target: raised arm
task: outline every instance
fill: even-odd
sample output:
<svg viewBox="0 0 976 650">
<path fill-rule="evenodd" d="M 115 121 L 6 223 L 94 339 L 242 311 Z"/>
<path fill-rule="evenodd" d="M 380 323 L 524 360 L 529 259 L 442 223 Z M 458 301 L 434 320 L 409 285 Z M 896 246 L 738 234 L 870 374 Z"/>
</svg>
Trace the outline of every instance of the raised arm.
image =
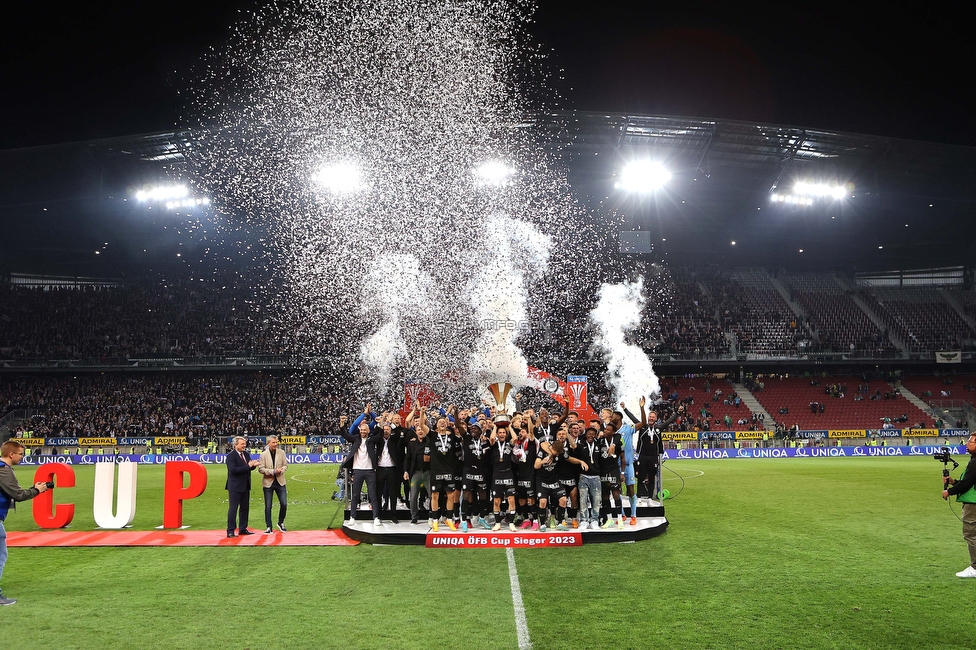
<svg viewBox="0 0 976 650">
<path fill-rule="evenodd" d="M 679 416 L 684 413 L 684 405 L 679 405 L 668 419 L 661 424 L 660 430 L 664 430 L 674 423 Z"/>
<path fill-rule="evenodd" d="M 416 425 L 415 427 L 418 431 L 423 429 L 424 435 L 428 434 L 430 430 L 425 417 L 423 418 L 422 411 L 418 405 L 416 413 Z"/>
<path fill-rule="evenodd" d="M 460 437 L 463 437 L 467 430 L 467 426 L 468 410 L 459 411 L 455 405 L 451 405 L 448 410 L 448 414 L 452 417 L 452 427 L 456 435 Z"/>
<path fill-rule="evenodd" d="M 554 427 L 558 430 L 566 420 L 568 416 L 569 412 L 569 407 L 568 402 L 563 405 L 563 409 L 561 415 L 557 420 Z"/>
</svg>

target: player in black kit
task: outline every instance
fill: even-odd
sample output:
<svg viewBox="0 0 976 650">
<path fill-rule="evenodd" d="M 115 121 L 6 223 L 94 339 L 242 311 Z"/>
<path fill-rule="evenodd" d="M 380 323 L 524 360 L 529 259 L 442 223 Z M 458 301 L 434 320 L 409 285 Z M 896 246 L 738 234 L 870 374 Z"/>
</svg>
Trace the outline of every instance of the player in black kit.
<svg viewBox="0 0 976 650">
<path fill-rule="evenodd" d="M 493 424 L 490 439 L 491 446 L 489 452 L 492 471 L 492 488 L 494 523 L 492 530 L 497 531 L 501 529 L 502 523 L 506 521 L 510 512 L 515 512 L 515 480 L 512 465 L 512 445 L 508 443 L 509 430 L 505 427 L 500 428 Z M 508 522 L 510 531 L 515 532 L 517 526 L 512 522 Z M 506 508 L 503 512 L 501 506 L 504 499 Z"/>
<path fill-rule="evenodd" d="M 566 498 L 565 490 L 560 481 L 557 469 L 563 452 L 568 449 L 566 428 L 561 428 L 547 450 L 540 447 L 536 455 L 535 466 L 536 472 L 539 525 L 538 529 L 543 532 L 547 531 L 548 511 L 550 504 L 559 504 L 553 509 L 557 523 L 556 530 L 564 531 L 569 529 L 565 522 Z"/>
<path fill-rule="evenodd" d="M 463 468 L 461 511 L 461 530 L 467 533 L 473 516 L 479 517 L 477 523 L 486 529 L 491 528 L 485 518 L 489 503 L 486 467 L 488 460 L 490 445 L 489 439 L 478 424 L 469 424 L 462 438 Z M 457 422 L 465 423 L 469 415 L 468 411 L 461 411 Z"/>
<path fill-rule="evenodd" d="M 582 425 L 578 422 L 566 425 L 567 431 L 567 444 L 559 458 L 557 466 L 557 472 L 561 484 L 566 491 L 568 503 L 568 517 L 571 521 L 572 528 L 578 528 L 579 524 L 577 517 L 579 505 L 579 495 L 578 482 L 580 474 L 580 466 L 570 461 L 571 453 L 582 433 Z"/>
<path fill-rule="evenodd" d="M 431 518 L 430 525 L 434 532 L 438 532 L 439 523 L 445 523 L 453 531 L 457 529 L 452 517 L 456 487 L 455 480 L 455 471 L 458 464 L 458 452 L 462 441 L 449 427 L 449 420 L 445 415 L 437 418 L 435 431 L 429 435 L 431 486 Z M 439 498 L 442 492 L 446 494 L 446 508 Z"/>
<path fill-rule="evenodd" d="M 535 462 L 538 447 L 533 434 L 534 425 L 530 418 L 523 416 L 519 424 L 517 437 L 513 442 L 513 465 L 515 473 L 516 485 L 517 515 L 516 526 L 521 522 L 521 529 L 539 530 L 539 523 L 535 519 Z"/>
<path fill-rule="evenodd" d="M 600 439 L 600 478 L 602 490 L 602 501 L 606 512 L 603 528 L 611 528 L 616 517 L 618 528 L 623 528 L 623 523 L 621 511 L 620 478 L 624 472 L 621 462 L 623 454 L 623 445 L 621 437 L 617 432 L 616 425 L 612 421 L 606 424 Z M 610 501 L 612 495 L 615 508 L 611 508 Z M 615 518 L 613 509 L 618 510 Z"/>
</svg>

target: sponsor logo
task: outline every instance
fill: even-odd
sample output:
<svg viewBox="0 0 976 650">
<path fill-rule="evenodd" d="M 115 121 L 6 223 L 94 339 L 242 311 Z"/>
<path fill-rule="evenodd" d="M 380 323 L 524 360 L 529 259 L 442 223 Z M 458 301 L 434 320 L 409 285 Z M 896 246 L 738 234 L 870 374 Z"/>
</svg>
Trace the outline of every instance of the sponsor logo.
<svg viewBox="0 0 976 650">
<path fill-rule="evenodd" d="M 878 429 L 876 430 L 867 430 L 866 433 L 872 436 L 884 438 L 889 438 L 902 437 L 902 429 Z"/>
<path fill-rule="evenodd" d="M 804 430 L 802 431 L 798 431 L 796 435 L 798 438 L 807 439 L 823 439 L 828 437 L 828 430 Z"/>
<path fill-rule="evenodd" d="M 739 431 L 734 434 L 736 440 L 757 440 L 762 439 L 767 432 L 763 431 Z"/>
<path fill-rule="evenodd" d="M 690 450 L 679 450 L 677 456 L 680 459 L 697 459 L 720 458 L 727 458 L 734 457 L 739 450 L 715 449 L 694 449 Z M 730 452 L 733 454 L 731 457 Z"/>
<path fill-rule="evenodd" d="M 116 443 L 116 438 L 101 437 L 99 438 L 78 438 L 78 444 L 82 446 L 114 446 Z"/>
<path fill-rule="evenodd" d="M 344 443 L 343 439 L 339 436 L 312 436 L 307 438 L 308 444 L 319 445 L 317 444 L 326 445 L 340 445 Z"/>
<path fill-rule="evenodd" d="M 135 446 L 142 446 L 152 444 L 152 438 L 144 437 L 127 437 L 119 439 L 118 443 L 122 445 Z"/>
<path fill-rule="evenodd" d="M 789 457 L 788 450 L 780 448 L 757 448 L 750 450 L 740 450 L 740 457 L 742 451 L 751 452 L 753 458 L 784 458 Z"/>
<path fill-rule="evenodd" d="M 865 430 L 830 430 L 828 434 L 830 438 L 864 438 L 866 433 Z"/>
<path fill-rule="evenodd" d="M 729 431 L 713 431 L 709 432 L 699 432 L 698 436 L 700 440 L 733 440 L 735 437 L 735 432 Z"/>
<path fill-rule="evenodd" d="M 156 437 L 153 444 L 162 446 L 166 445 L 170 445 L 183 446 L 187 445 L 187 439 L 184 437 Z"/>
<path fill-rule="evenodd" d="M 47 444 L 51 446 L 75 446 L 79 444 L 79 438 L 47 438 Z"/>
<path fill-rule="evenodd" d="M 686 441 L 693 441 L 698 440 L 698 433 L 693 431 L 691 432 L 662 432 L 661 436 L 663 440 Z"/>
<path fill-rule="evenodd" d="M 890 446 L 892 447 L 873 447 L 869 448 L 869 456 L 904 456 L 903 447 Z"/>
<path fill-rule="evenodd" d="M 810 449 L 810 457 L 830 457 L 847 456 L 847 454 L 842 447 L 814 447 Z"/>
<path fill-rule="evenodd" d="M 968 438 L 970 434 L 969 429 L 947 429 L 942 429 L 941 435 L 946 436 L 960 436 Z M 924 431 L 922 430 L 915 430 L 910 432 L 917 435 L 919 431 Z"/>
<path fill-rule="evenodd" d="M 23 458 L 20 464 L 32 466 L 54 463 L 75 464 L 75 457 L 47 456 L 28 456 Z"/>
</svg>

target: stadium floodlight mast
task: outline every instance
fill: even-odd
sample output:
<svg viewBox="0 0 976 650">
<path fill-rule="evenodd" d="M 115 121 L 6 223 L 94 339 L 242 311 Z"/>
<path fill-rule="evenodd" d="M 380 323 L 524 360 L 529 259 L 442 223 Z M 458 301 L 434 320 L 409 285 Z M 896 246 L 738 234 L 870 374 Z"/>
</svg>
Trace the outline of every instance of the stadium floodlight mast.
<svg viewBox="0 0 976 650">
<path fill-rule="evenodd" d="M 835 200 L 841 200 L 847 195 L 847 189 L 844 185 L 821 183 L 815 183 L 804 181 L 797 181 L 793 187 L 793 195 L 827 198 L 831 198 Z"/>
<path fill-rule="evenodd" d="M 176 201 L 168 201 L 166 204 L 167 209 L 173 210 L 183 208 L 192 208 L 210 204 L 210 199 L 207 197 L 197 198 L 191 197 Z"/>
<path fill-rule="evenodd" d="M 639 193 L 651 193 L 661 188 L 672 178 L 672 174 L 661 163 L 647 160 L 637 160 L 629 163 L 622 168 L 614 187 L 625 191 Z"/>
<path fill-rule="evenodd" d="M 353 163 L 342 162 L 324 164 L 317 169 L 311 178 L 319 186 L 335 194 L 351 194 L 362 190 L 366 187 L 359 167 Z"/>
<path fill-rule="evenodd" d="M 176 199 L 182 199 L 189 196 L 189 191 L 186 185 L 161 185 L 137 191 L 135 195 L 136 200 L 140 202 L 153 202 L 168 201 Z"/>
<path fill-rule="evenodd" d="M 515 168 L 500 161 L 488 161 L 474 169 L 474 173 L 477 179 L 479 185 L 498 187 L 502 187 L 509 184 L 516 172 Z"/>
<path fill-rule="evenodd" d="M 774 193 L 770 196 L 771 202 L 778 203 L 801 206 L 811 206 L 814 202 L 812 198 L 803 196 L 799 196 L 791 194 L 784 194 Z"/>
<path fill-rule="evenodd" d="M 168 210 L 187 209 L 210 205 L 210 197 L 195 197 L 191 195 L 187 186 L 182 184 L 156 186 L 145 188 L 136 192 L 135 197 L 138 202 L 144 203 L 163 204 Z"/>
<path fill-rule="evenodd" d="M 835 183 L 820 183 L 808 181 L 796 181 L 793 186 L 791 192 L 787 193 L 773 192 L 770 196 L 770 202 L 805 207 L 812 206 L 816 200 L 825 199 L 841 200 L 846 197 L 849 189 L 848 185 L 843 185 Z"/>
</svg>

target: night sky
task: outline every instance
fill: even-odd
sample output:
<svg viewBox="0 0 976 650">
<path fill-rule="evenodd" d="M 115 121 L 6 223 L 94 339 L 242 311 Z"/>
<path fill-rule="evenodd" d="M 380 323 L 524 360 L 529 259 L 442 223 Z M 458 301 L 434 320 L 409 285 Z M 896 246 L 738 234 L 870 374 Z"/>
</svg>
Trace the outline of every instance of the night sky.
<svg viewBox="0 0 976 650">
<path fill-rule="evenodd" d="M 562 108 L 749 120 L 973 146 L 976 136 L 968 125 L 974 48 L 966 19 L 940 3 L 924 3 L 909 9 L 893 5 L 884 10 L 806 3 L 803 10 L 781 4 L 681 3 L 680 10 L 658 2 L 583 3 L 542 2 L 529 31 L 551 52 L 550 66 L 559 72 L 552 82 L 565 97 Z M 177 3 L 153 4 L 153 15 L 136 3 L 94 2 L 57 7 L 32 2 L 5 16 L 2 52 L 3 101 L 0 105 L 0 149 L 15 148 L 167 130 L 181 123 L 183 100 L 178 91 L 186 86 L 194 64 L 209 47 L 223 43 L 240 10 L 254 5 L 242 2 Z"/>
</svg>

